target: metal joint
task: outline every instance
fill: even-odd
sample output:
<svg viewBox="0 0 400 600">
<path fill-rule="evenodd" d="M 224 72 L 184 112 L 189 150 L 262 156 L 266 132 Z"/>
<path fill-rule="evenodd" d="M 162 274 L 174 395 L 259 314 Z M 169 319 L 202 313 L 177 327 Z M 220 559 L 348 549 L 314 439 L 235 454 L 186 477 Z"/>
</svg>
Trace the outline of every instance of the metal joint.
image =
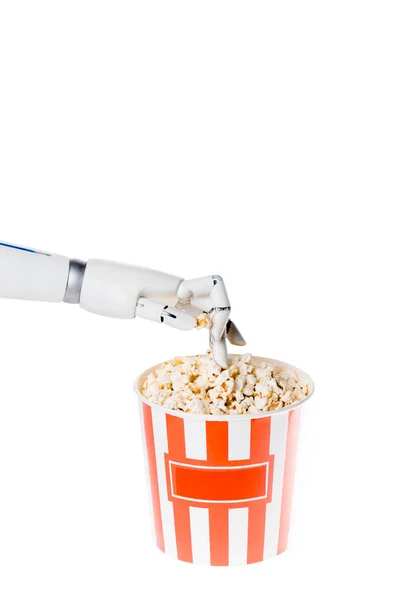
<svg viewBox="0 0 400 600">
<path fill-rule="evenodd" d="M 63 301 L 67 303 L 74 304 L 79 304 L 82 286 L 85 272 L 86 268 L 86 262 L 78 260 L 72 259 L 69 265 L 69 271 L 66 289 Z"/>
</svg>

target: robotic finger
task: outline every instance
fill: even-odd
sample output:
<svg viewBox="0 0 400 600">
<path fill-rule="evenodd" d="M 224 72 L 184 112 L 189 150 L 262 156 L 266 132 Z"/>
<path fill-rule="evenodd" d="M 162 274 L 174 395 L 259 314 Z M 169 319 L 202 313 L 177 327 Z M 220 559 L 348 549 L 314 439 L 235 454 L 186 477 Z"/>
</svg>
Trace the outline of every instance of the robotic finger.
<svg viewBox="0 0 400 600">
<path fill-rule="evenodd" d="M 239 330 L 233 321 L 229 320 L 227 324 L 226 331 L 226 332 L 228 339 L 233 345 L 242 346 L 246 345 L 246 342 Z"/>
<path fill-rule="evenodd" d="M 209 315 L 211 319 L 210 338 L 210 346 L 212 350 L 215 362 L 225 368 L 228 366 L 228 357 L 226 345 L 226 337 L 233 344 L 243 346 L 246 342 L 238 329 L 230 319 L 231 308 L 224 281 L 221 276 L 217 275 L 210 276 L 191 280 L 184 280 L 180 285 L 178 289 L 178 295 L 180 304 L 185 305 L 185 303 L 197 308 L 201 309 Z"/>
<path fill-rule="evenodd" d="M 156 322 L 163 323 L 180 330 L 190 330 L 197 327 L 197 320 L 195 316 L 185 311 L 179 309 L 173 306 L 169 306 L 162 303 L 152 301 L 142 296 L 137 303 L 136 312 L 136 316 Z"/>
</svg>

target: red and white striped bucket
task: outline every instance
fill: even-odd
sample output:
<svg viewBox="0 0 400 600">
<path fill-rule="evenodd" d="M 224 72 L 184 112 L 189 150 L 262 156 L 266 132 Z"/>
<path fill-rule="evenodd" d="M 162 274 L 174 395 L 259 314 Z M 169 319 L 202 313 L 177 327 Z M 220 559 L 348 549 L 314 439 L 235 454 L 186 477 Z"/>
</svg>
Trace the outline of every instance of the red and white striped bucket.
<svg viewBox="0 0 400 600">
<path fill-rule="evenodd" d="M 223 566 L 256 563 L 280 554 L 287 548 L 298 435 L 302 401 L 294 406 L 260 415 L 249 414 L 226 416 L 199 415 L 169 410 L 149 402 L 139 392 L 146 377 L 154 367 L 138 377 L 136 388 L 139 398 L 146 464 L 152 504 L 153 530 L 158 548 L 169 555 L 189 563 Z M 313 382 L 304 372 L 294 369 L 309 382 L 309 398 L 313 391 Z M 267 360 L 284 368 L 295 368 L 283 362 Z"/>
</svg>

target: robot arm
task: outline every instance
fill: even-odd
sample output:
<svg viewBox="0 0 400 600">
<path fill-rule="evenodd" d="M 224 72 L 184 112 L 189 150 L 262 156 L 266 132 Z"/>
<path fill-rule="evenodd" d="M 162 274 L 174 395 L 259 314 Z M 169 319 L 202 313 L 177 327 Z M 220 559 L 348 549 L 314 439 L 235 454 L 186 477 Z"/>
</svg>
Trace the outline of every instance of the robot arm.
<svg viewBox="0 0 400 600">
<path fill-rule="evenodd" d="M 95 259 L 85 262 L 0 242 L 0 298 L 7 298 L 79 304 L 83 309 L 104 316 L 129 319 L 136 316 L 163 323 L 182 330 L 189 330 L 198 326 L 198 312 L 206 313 L 210 320 L 210 343 L 215 361 L 223 367 L 227 366 L 226 336 L 233 344 L 244 345 L 245 341 L 230 319 L 230 305 L 224 282 L 220 276 L 211 276 L 190 280 L 145 268 L 114 262 Z"/>
</svg>

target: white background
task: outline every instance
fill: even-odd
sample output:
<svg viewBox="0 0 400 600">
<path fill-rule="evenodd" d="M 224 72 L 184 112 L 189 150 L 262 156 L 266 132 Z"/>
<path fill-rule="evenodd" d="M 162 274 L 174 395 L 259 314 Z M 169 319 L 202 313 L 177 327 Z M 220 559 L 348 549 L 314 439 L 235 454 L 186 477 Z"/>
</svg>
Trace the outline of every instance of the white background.
<svg viewBox="0 0 400 600">
<path fill-rule="evenodd" d="M 103 319 L 72 306 L 0 301 L 0 596 L 1 600 L 128 599 L 156 594 L 160 598 L 268 597 L 351 598 L 368 593 L 398 599 L 399 477 L 399 236 L 399 153 L 400 126 L 399 53 L 399 3 L 384 0 L 266 1 L 37 1 L 1 0 L 0 7 L 0 239 L 78 258 L 100 257 L 141 264 L 189 277 L 221 272 L 226 280 L 236 321 L 248 339 L 248 351 L 292 362 L 312 374 L 318 390 L 305 409 L 289 552 L 270 562 L 243 568 L 201 568 L 175 562 L 152 548 L 136 401 L 131 387 L 137 373 L 162 359 L 207 349 L 206 332 L 181 333 L 147 322 Z"/>
</svg>

